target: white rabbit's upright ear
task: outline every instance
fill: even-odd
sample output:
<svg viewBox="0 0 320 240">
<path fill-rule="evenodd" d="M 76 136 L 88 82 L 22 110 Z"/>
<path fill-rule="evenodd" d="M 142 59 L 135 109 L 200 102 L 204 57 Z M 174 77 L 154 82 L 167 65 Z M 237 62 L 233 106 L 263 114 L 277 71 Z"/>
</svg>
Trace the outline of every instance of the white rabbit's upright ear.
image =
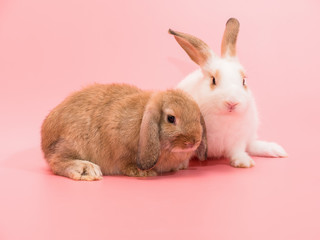
<svg viewBox="0 0 320 240">
<path fill-rule="evenodd" d="M 160 138 L 159 134 L 160 128 L 159 126 L 161 118 L 161 107 L 157 100 L 153 97 L 151 97 L 150 101 L 147 105 L 142 119 L 140 130 L 140 134 L 138 150 L 137 163 L 138 168 L 142 170 L 148 170 L 154 167 L 158 160 L 160 152 Z"/>
<path fill-rule="evenodd" d="M 240 24 L 238 20 L 234 18 L 230 18 L 227 22 L 222 41 L 221 48 L 221 56 L 224 57 L 235 57 L 236 55 L 236 45 L 239 28 Z"/>
<path fill-rule="evenodd" d="M 207 61 L 213 54 L 211 50 L 207 44 L 201 40 L 189 34 L 184 33 L 175 31 L 169 29 L 169 33 L 173 35 L 179 44 L 186 52 L 192 60 L 200 66 L 203 66 Z"/>
</svg>

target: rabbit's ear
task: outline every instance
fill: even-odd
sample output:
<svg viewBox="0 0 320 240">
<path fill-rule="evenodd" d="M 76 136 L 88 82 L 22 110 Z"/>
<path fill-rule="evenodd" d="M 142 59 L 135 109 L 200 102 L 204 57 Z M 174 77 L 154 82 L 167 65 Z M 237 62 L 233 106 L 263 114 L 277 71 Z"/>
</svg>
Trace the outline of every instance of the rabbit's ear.
<svg viewBox="0 0 320 240">
<path fill-rule="evenodd" d="M 207 61 L 213 54 L 211 50 L 207 44 L 201 40 L 189 34 L 184 33 L 175 31 L 169 29 L 169 33 L 173 35 L 179 44 L 186 52 L 192 60 L 200 66 L 203 66 Z"/>
<path fill-rule="evenodd" d="M 207 151 L 208 147 L 207 142 L 207 134 L 205 122 L 203 117 L 201 113 L 200 120 L 203 131 L 202 134 L 202 139 L 200 144 L 196 151 L 197 156 L 199 160 L 206 160 L 207 158 Z"/>
<path fill-rule="evenodd" d="M 161 107 L 157 100 L 158 99 L 151 98 L 149 103 L 148 103 L 144 112 L 140 129 L 140 134 L 138 150 L 137 163 L 138 168 L 142 170 L 148 170 L 154 167 L 158 160 L 160 152 L 160 140 L 159 133 L 160 129 L 159 127 L 161 116 Z"/>
<path fill-rule="evenodd" d="M 221 56 L 224 57 L 235 57 L 236 55 L 236 45 L 239 28 L 240 24 L 238 20 L 234 18 L 230 18 L 227 22 L 222 41 L 221 48 Z"/>
</svg>

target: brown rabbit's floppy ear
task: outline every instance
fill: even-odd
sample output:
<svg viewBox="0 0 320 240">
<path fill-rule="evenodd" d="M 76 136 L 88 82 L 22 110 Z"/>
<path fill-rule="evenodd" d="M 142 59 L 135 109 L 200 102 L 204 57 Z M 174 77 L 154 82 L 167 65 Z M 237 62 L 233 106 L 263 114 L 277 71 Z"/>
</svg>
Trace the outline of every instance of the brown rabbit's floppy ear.
<svg viewBox="0 0 320 240">
<path fill-rule="evenodd" d="M 221 56 L 224 57 L 228 56 L 233 57 L 237 56 L 236 55 L 236 45 L 239 28 L 240 24 L 238 20 L 234 18 L 230 18 L 227 22 L 222 41 L 221 48 Z"/>
<path fill-rule="evenodd" d="M 207 134 L 205 122 L 203 117 L 201 113 L 200 119 L 201 125 L 203 130 L 201 143 L 196 151 L 197 156 L 199 160 L 203 160 L 202 161 L 207 159 L 207 151 L 208 147 L 207 142 Z"/>
<path fill-rule="evenodd" d="M 137 163 L 138 168 L 142 170 L 148 170 L 154 167 L 158 160 L 160 152 L 160 140 L 159 131 L 160 131 L 159 127 L 161 116 L 161 106 L 157 103 L 156 99 L 150 99 L 150 102 L 148 103 L 144 112 L 140 129 L 140 134 L 138 150 Z"/>
<path fill-rule="evenodd" d="M 213 54 L 212 53 L 209 47 L 206 43 L 199 39 L 189 34 L 184 33 L 175 31 L 174 31 L 170 29 L 169 30 L 168 32 L 174 36 L 176 40 L 179 44 L 186 52 L 192 60 L 200 66 L 203 66 L 211 56 Z"/>
</svg>

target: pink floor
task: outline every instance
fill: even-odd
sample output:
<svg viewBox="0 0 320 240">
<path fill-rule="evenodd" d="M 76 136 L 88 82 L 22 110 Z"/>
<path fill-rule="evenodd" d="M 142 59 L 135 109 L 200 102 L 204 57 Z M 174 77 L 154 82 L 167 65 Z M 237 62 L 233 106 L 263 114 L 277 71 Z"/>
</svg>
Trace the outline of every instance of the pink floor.
<svg viewBox="0 0 320 240">
<path fill-rule="evenodd" d="M 320 239 L 320 161 L 319 156 L 320 140 L 320 76 L 320 4 L 318 0 L 284 1 L 257 0 L 239 1 L 182 0 L 142 1 L 59 0 L 55 1 L 29 0 L 0 0 L 0 145 L 0 240 L 36 239 L 254 239 Z M 41 122 L 50 110 L 71 92 L 94 82 L 106 83 L 117 82 L 132 83 L 144 89 L 166 89 L 174 86 L 188 73 L 197 68 L 171 36 L 167 32 L 168 28 L 191 33 L 203 39 L 218 53 L 225 23 L 230 16 L 238 18 L 241 25 L 238 41 L 238 56 L 248 73 L 248 84 L 254 93 L 260 113 L 262 124 L 259 132 L 261 139 L 275 141 L 283 145 L 289 154 L 286 159 L 255 158 L 256 166 L 250 169 L 235 169 L 222 160 L 210 160 L 204 163 L 192 162 L 189 169 L 168 175 L 143 179 L 120 176 L 105 176 L 102 181 L 90 182 L 78 182 L 51 174 L 43 158 L 39 147 Z"/>
</svg>

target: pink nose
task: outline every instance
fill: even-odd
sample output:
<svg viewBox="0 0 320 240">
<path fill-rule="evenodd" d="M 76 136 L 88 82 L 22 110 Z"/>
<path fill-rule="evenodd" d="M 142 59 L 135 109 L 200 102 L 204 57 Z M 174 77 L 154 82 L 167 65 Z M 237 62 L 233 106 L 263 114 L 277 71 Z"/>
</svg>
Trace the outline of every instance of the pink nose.
<svg viewBox="0 0 320 240">
<path fill-rule="evenodd" d="M 230 101 L 226 101 L 228 102 L 225 102 L 225 105 L 231 110 L 235 109 L 235 107 L 240 103 Z"/>
</svg>

